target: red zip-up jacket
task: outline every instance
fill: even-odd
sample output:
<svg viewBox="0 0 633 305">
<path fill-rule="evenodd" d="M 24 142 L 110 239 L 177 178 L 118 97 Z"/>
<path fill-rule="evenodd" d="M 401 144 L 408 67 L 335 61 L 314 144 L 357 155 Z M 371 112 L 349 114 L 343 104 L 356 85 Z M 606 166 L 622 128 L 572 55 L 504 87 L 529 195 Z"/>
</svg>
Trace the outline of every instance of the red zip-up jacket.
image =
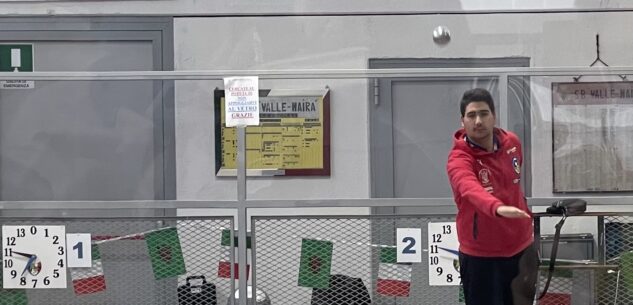
<svg viewBox="0 0 633 305">
<path fill-rule="evenodd" d="M 520 141 L 514 133 L 495 127 L 494 132 L 497 146 L 495 152 L 489 152 L 467 141 L 465 130 L 461 129 L 454 134 L 454 145 L 448 156 L 447 171 L 458 210 L 456 219 L 458 238 L 460 245 L 460 251 L 469 255 L 481 257 L 510 257 L 516 255 L 530 245 L 533 241 L 533 230 L 532 219 L 518 218 L 506 218 L 496 215 L 496 209 L 503 204 L 517 207 L 532 215 L 527 205 L 520 183 L 520 175 L 522 160 L 522 153 Z"/>
</svg>

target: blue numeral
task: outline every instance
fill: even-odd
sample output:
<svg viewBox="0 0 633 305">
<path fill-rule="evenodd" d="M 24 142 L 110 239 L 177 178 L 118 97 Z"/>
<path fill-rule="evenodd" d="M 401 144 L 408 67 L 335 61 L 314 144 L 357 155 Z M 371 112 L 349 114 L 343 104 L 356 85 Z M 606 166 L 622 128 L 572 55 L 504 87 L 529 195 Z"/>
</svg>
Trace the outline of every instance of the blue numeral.
<svg viewBox="0 0 633 305">
<path fill-rule="evenodd" d="M 403 250 L 403 254 L 415 254 L 417 250 L 413 249 L 412 249 L 415 245 L 416 242 L 414 238 L 412 237 L 406 237 L 404 238 L 403 238 L 402 242 L 406 243 L 409 242 L 409 243 Z"/>
<path fill-rule="evenodd" d="M 82 242 L 78 242 L 74 247 L 73 245 L 73 250 L 77 250 L 78 252 L 78 258 L 81 259 L 83 258 L 83 244 Z"/>
</svg>

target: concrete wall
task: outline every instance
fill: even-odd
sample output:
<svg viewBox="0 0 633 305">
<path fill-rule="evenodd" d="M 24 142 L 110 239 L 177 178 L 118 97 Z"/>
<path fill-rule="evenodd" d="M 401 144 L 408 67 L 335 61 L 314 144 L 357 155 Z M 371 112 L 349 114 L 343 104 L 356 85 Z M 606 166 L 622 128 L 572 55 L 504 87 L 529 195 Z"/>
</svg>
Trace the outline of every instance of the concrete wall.
<svg viewBox="0 0 633 305">
<path fill-rule="evenodd" d="M 368 58 L 420 58 L 499 57 L 522 56 L 529 57 L 534 67 L 587 66 L 595 59 L 595 34 L 601 34 L 601 58 L 612 66 L 629 66 L 633 55 L 629 51 L 633 46 L 633 41 L 622 37 L 623 30 L 633 26 L 633 13 L 614 13 L 516 14 L 404 16 L 276 17 L 176 18 L 175 23 L 175 67 L 179 70 L 214 69 L 326 69 L 367 68 Z M 263 80 L 260 88 L 322 88 L 327 85 L 332 89 L 332 178 L 257 179 L 249 183 L 249 197 L 262 199 L 281 198 L 369 198 L 367 111 L 369 101 L 365 79 L 316 79 L 312 80 Z M 207 127 L 212 118 L 210 99 L 212 87 L 221 85 L 207 82 L 179 82 L 177 90 L 177 146 L 179 199 L 223 198 L 234 197 L 234 181 L 215 178 L 212 174 L 213 157 L 212 152 L 213 134 Z M 534 136 L 532 171 L 537 178 L 533 183 L 533 196 L 551 196 L 551 179 L 542 179 L 551 176 L 551 150 L 542 147 L 550 147 L 551 103 L 550 85 L 552 81 L 572 81 L 571 77 L 534 77 L 532 87 Z M 432 42 L 431 31 L 438 25 L 448 26 L 454 39 L 447 46 L 438 46 Z"/>
<path fill-rule="evenodd" d="M 596 58 L 595 35 L 599 32 L 601 39 L 601 58 L 611 66 L 631 66 L 633 41 L 622 36 L 633 24 L 633 13 L 613 13 L 520 14 L 413 16 L 267 17 L 233 18 L 176 18 L 175 23 L 175 66 L 177 70 L 236 69 L 367 69 L 368 58 L 439 58 L 524 56 L 531 58 L 531 66 L 538 67 L 588 66 Z M 332 176 L 328 178 L 292 178 L 258 179 L 249 181 L 249 198 L 265 199 L 348 198 L 369 198 L 369 151 L 367 119 L 369 100 L 366 80 L 315 79 L 311 80 L 263 80 L 260 88 L 321 88 L 328 84 L 332 91 Z M 207 127 L 212 119 L 211 94 L 214 87 L 222 87 L 221 82 L 178 82 L 177 93 L 177 137 L 178 199 L 218 199 L 235 198 L 235 181 L 218 179 L 213 174 L 213 132 Z M 551 81 L 572 81 L 571 77 L 533 77 L 531 82 L 533 108 L 532 171 L 534 177 L 532 193 L 534 197 L 552 197 L 551 114 Z M 595 221 L 586 219 L 570 219 L 564 227 L 565 233 L 587 232 L 597 234 Z M 438 47 L 431 39 L 432 29 L 439 25 L 447 26 L 452 32 L 452 43 Z M 553 232 L 554 218 L 543 222 L 543 233 Z M 359 209 L 320 211 L 327 213 L 368 213 Z M 277 210 L 281 214 L 304 214 L 304 210 Z M 590 207 L 604 212 L 606 207 Z"/>
<path fill-rule="evenodd" d="M 534 10 L 579 10 L 602 9 L 621 9 L 632 8 L 633 4 L 625 0 L 544 0 L 540 1 L 526 0 L 509 1 L 505 0 L 454 0 L 446 1 L 424 0 L 353 0 L 349 1 L 327 0 L 314 1 L 308 0 L 299 1 L 293 0 L 242 0 L 238 1 L 226 0 L 211 1 L 205 0 L 189 0 L 105 1 L 3 0 L 1 6 L 3 15 L 138 15 L 150 14 L 183 15 L 230 14 L 242 13 L 247 14 L 276 13 L 361 13 L 384 12 L 412 12 L 421 13 L 438 12 L 489 11 Z"/>
</svg>

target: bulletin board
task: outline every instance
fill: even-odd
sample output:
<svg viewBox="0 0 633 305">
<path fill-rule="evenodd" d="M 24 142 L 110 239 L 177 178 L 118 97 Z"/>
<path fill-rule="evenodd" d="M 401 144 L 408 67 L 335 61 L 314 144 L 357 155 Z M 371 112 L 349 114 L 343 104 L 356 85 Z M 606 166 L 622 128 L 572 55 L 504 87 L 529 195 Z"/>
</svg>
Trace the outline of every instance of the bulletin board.
<svg viewBox="0 0 633 305">
<path fill-rule="evenodd" d="M 252 176 L 330 176 L 330 103 L 329 90 L 278 90 L 260 90 L 260 125 L 246 127 L 246 153 L 247 175 Z M 216 176 L 236 176 L 237 136 L 237 129 L 233 127 L 226 127 L 224 105 L 224 90 L 214 90 L 215 149 Z"/>
<path fill-rule="evenodd" d="M 552 83 L 553 161 L 553 193 L 574 192 L 612 192 L 633 190 L 633 157 L 630 152 L 633 151 L 633 142 L 631 138 L 633 131 L 633 82 L 588 82 Z"/>
</svg>

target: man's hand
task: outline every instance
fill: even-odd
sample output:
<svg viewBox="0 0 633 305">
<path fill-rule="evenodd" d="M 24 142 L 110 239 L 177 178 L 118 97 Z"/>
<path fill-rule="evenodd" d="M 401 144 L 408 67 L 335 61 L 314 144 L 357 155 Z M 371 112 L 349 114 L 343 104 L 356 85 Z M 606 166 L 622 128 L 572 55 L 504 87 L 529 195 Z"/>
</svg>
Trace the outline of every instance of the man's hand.
<svg viewBox="0 0 633 305">
<path fill-rule="evenodd" d="M 503 206 L 498 207 L 496 211 L 497 215 L 507 218 L 531 218 L 529 214 L 522 210 L 518 208 L 511 206 L 501 205 Z"/>
</svg>

